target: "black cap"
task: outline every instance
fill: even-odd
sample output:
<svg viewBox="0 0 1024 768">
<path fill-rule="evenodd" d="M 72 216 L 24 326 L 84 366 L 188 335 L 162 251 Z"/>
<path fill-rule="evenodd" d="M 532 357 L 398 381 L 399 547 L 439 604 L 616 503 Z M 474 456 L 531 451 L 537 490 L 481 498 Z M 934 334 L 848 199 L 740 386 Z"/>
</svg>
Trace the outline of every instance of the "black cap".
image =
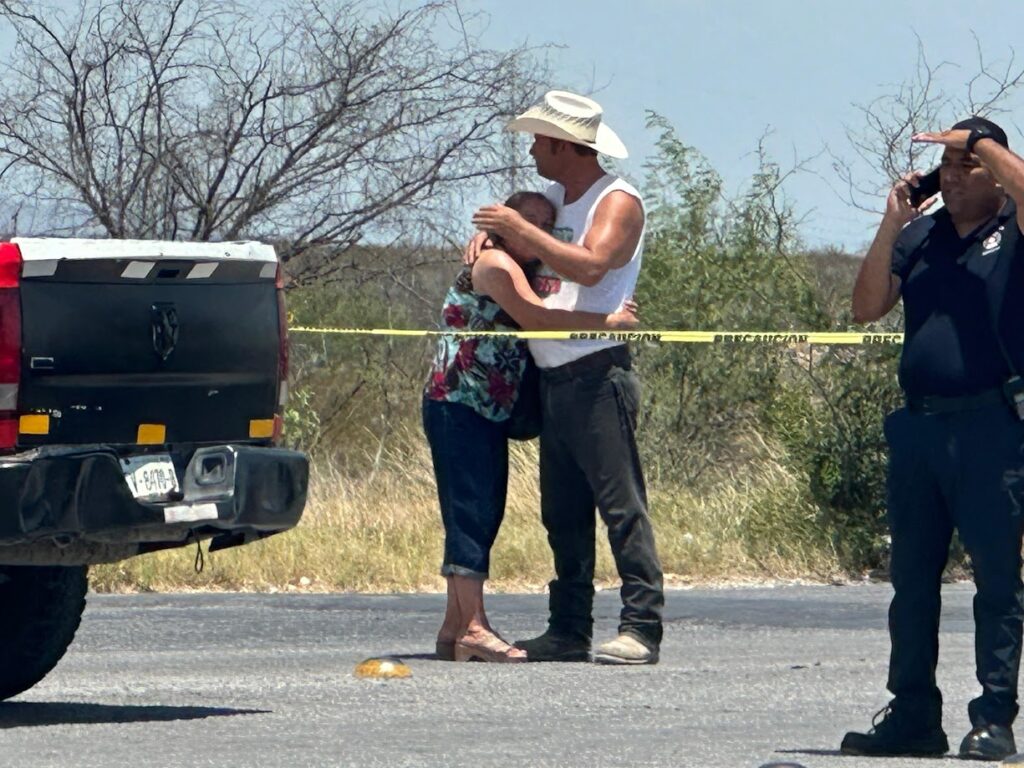
<svg viewBox="0 0 1024 768">
<path fill-rule="evenodd" d="M 986 130 L 988 137 L 1004 147 L 1008 148 L 1008 140 L 1007 135 L 1003 129 L 995 123 L 985 118 L 977 116 L 972 116 L 953 125 L 952 129 L 965 129 L 972 130 L 976 128 Z"/>
</svg>

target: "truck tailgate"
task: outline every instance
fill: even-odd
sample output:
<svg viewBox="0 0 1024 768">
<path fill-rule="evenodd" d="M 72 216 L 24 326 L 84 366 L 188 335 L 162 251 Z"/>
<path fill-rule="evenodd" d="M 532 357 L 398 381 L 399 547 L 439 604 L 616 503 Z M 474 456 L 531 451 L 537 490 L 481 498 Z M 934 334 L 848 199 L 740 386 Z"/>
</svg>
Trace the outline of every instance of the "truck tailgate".
<svg viewBox="0 0 1024 768">
<path fill-rule="evenodd" d="M 22 322 L 22 361 L 17 410 L 23 415 L 19 444 L 28 447 L 52 444 L 114 443 L 119 444 L 218 443 L 269 438 L 279 397 L 280 329 L 274 250 L 259 243 L 211 244 L 19 239 L 23 262 L 20 290 Z"/>
</svg>

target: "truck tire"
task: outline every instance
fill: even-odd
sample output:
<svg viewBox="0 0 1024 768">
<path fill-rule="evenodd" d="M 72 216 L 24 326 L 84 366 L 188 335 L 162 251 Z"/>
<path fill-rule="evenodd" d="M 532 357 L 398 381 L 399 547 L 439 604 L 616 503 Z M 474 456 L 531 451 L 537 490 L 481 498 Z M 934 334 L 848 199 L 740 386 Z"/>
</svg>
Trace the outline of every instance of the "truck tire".
<svg viewBox="0 0 1024 768">
<path fill-rule="evenodd" d="M 87 587 L 87 566 L 14 566 L 0 565 L 0 684 L 0 701 L 12 697 L 32 687 L 51 671 L 64 654 L 72 641 L 84 610 Z"/>
</svg>

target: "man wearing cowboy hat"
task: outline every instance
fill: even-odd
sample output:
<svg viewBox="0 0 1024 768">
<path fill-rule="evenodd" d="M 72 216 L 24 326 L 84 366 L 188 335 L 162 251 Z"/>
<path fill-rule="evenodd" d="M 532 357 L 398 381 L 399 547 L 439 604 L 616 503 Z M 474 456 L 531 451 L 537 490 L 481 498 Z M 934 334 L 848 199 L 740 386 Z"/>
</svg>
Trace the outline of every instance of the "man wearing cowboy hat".
<svg viewBox="0 0 1024 768">
<path fill-rule="evenodd" d="M 594 661 L 615 664 L 656 664 L 662 633 L 663 586 L 635 438 L 640 391 L 626 343 L 610 340 L 530 340 L 530 348 L 541 371 L 541 394 L 544 411 L 540 448 L 542 516 L 554 557 L 556 577 L 550 584 L 548 630 L 540 637 L 518 643 L 531 661 L 586 661 L 590 656 L 595 550 L 595 505 L 605 523 L 621 582 L 622 607 L 618 636 L 595 649 Z M 530 152 L 540 175 L 554 182 L 546 193 L 559 210 L 553 233 L 544 232 L 504 205 L 484 206 L 473 215 L 477 228 L 498 235 L 520 252 L 535 255 L 544 264 L 533 284 L 547 307 L 581 311 L 607 312 L 617 310 L 633 295 L 642 255 L 645 212 L 639 193 L 625 181 L 601 169 L 598 154 L 624 159 L 628 152 L 619 138 L 602 120 L 601 107 L 591 99 L 564 91 L 549 91 L 539 103 L 511 122 L 506 129 L 535 135 Z"/>
</svg>

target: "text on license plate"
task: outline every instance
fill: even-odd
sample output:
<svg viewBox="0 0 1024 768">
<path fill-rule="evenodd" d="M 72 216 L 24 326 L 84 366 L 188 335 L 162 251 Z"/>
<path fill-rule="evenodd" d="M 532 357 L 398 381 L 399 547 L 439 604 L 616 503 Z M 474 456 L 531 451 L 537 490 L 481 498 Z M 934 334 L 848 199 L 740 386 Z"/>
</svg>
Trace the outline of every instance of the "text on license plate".
<svg viewBox="0 0 1024 768">
<path fill-rule="evenodd" d="M 140 499 L 148 499 L 165 498 L 179 490 L 178 483 L 173 463 L 168 455 L 156 455 L 152 456 L 125 459 L 121 461 L 126 481 L 134 496 Z"/>
</svg>

